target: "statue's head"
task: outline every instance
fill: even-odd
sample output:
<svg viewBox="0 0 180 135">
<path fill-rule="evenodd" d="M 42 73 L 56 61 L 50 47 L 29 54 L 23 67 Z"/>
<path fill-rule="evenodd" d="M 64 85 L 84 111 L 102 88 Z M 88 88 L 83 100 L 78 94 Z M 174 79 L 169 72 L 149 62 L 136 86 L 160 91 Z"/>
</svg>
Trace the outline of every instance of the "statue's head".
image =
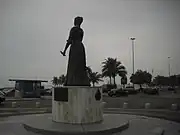
<svg viewBox="0 0 180 135">
<path fill-rule="evenodd" d="M 74 23 L 75 26 L 80 26 L 81 25 L 83 21 L 83 17 L 81 17 L 77 16 L 76 18 L 75 16 Z"/>
</svg>

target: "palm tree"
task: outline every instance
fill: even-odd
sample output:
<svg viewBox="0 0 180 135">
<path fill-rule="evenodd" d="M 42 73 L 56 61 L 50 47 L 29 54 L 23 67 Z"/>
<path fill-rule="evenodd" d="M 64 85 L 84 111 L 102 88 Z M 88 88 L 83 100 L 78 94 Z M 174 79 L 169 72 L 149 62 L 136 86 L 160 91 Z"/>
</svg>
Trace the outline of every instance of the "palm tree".
<svg viewBox="0 0 180 135">
<path fill-rule="evenodd" d="M 119 68 L 118 74 L 121 78 L 121 84 L 125 85 L 127 82 L 127 75 L 126 77 L 127 73 L 126 69 L 122 64 Z"/>
<path fill-rule="evenodd" d="M 61 85 L 63 85 L 65 82 L 66 77 L 65 76 L 63 73 L 60 77 L 59 75 L 58 82 L 58 84 Z"/>
<path fill-rule="evenodd" d="M 126 83 L 127 85 L 127 76 L 125 75 L 121 77 L 121 83 L 124 89 L 125 85 Z"/>
<path fill-rule="evenodd" d="M 109 77 L 110 81 L 110 84 L 112 84 L 111 77 L 112 79 L 112 73 L 113 67 L 112 62 L 113 64 L 113 58 L 109 58 L 108 56 L 107 60 L 106 58 L 104 62 L 101 63 L 103 64 L 102 69 L 102 77 Z"/>
<path fill-rule="evenodd" d="M 114 81 L 114 85 L 116 85 L 116 83 L 115 79 L 118 74 L 120 71 L 122 66 L 120 61 L 117 61 L 117 59 L 113 59 L 112 64 L 113 65 L 112 76 Z"/>
<path fill-rule="evenodd" d="M 103 64 L 102 71 L 102 76 L 105 77 L 109 77 L 110 81 L 110 85 L 111 83 L 111 77 L 112 77 L 114 81 L 114 85 L 116 85 L 115 77 L 119 74 L 124 72 L 121 72 L 123 71 L 121 70 L 126 68 L 120 64 L 122 63 L 119 61 L 115 58 L 116 59 L 112 58 L 108 58 L 103 62 L 101 63 Z"/>
<path fill-rule="evenodd" d="M 125 66 L 121 65 L 119 67 L 118 75 L 121 77 L 123 77 L 127 75 L 127 72 Z"/>
<path fill-rule="evenodd" d="M 90 76 L 90 81 L 93 85 L 94 87 L 95 85 L 95 83 L 100 83 L 98 82 L 102 81 L 101 76 L 102 75 L 97 72 L 92 72 Z"/>
<path fill-rule="evenodd" d="M 52 82 L 52 83 L 54 86 L 58 85 L 58 78 L 54 76 Z"/>
<path fill-rule="evenodd" d="M 91 74 L 92 74 L 92 70 L 90 66 L 89 66 L 87 67 L 86 68 L 87 73 L 89 79 Z"/>
<path fill-rule="evenodd" d="M 92 70 L 89 66 L 85 69 L 87 69 L 87 73 L 89 78 L 89 80 L 93 85 L 94 87 L 95 85 L 95 83 L 100 83 L 98 82 L 102 81 L 101 76 L 102 75 L 97 72 L 92 72 Z"/>
</svg>

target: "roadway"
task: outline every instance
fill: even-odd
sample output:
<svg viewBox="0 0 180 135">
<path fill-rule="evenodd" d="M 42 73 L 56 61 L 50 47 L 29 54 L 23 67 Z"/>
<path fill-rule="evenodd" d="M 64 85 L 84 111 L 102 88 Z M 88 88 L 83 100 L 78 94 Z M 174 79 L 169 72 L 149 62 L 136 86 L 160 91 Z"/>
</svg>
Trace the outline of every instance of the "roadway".
<svg viewBox="0 0 180 135">
<path fill-rule="evenodd" d="M 177 103 L 179 106 L 180 104 L 180 93 L 174 94 L 171 92 L 160 92 L 160 95 L 146 95 L 141 93 L 134 95 L 130 95 L 127 97 L 109 97 L 106 95 L 103 96 L 103 101 L 107 102 L 106 106 L 104 107 L 109 108 L 121 108 L 123 107 L 123 103 L 126 102 L 128 103 L 128 107 L 132 109 L 140 109 L 144 108 L 144 104 L 147 103 L 151 103 L 151 107 L 154 109 L 170 109 L 172 104 Z M 51 96 L 45 96 L 41 98 L 29 98 L 21 99 L 7 98 L 4 104 L 5 105 L 1 105 L 0 108 L 9 108 L 12 106 L 12 102 L 17 102 L 18 106 L 24 108 L 31 108 L 35 107 L 36 102 L 40 102 L 40 106 L 43 107 L 52 107 Z"/>
</svg>

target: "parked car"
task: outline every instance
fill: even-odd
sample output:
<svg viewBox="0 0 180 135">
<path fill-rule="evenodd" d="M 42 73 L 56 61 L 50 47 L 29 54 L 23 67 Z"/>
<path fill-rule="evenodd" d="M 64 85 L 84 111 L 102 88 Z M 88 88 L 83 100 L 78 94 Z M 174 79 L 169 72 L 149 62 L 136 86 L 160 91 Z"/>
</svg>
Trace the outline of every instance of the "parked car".
<svg viewBox="0 0 180 135">
<path fill-rule="evenodd" d="M 43 89 L 40 91 L 40 95 L 43 96 L 48 96 L 52 95 L 52 93 L 51 89 Z"/>
<path fill-rule="evenodd" d="M 0 104 L 5 101 L 5 95 L 1 90 L 0 93 Z"/>
<path fill-rule="evenodd" d="M 115 96 L 116 97 L 124 96 L 128 96 L 128 92 L 123 90 L 124 89 L 112 89 L 112 90 L 108 92 L 108 95 L 111 97 Z"/>
<path fill-rule="evenodd" d="M 103 93 L 107 93 L 112 89 L 116 89 L 117 87 L 117 85 L 111 84 L 106 84 L 102 86 L 102 89 Z"/>
<path fill-rule="evenodd" d="M 173 86 L 169 87 L 168 86 L 168 91 L 175 91 L 175 87 L 171 87 Z"/>
<path fill-rule="evenodd" d="M 146 94 L 155 95 L 159 95 L 159 90 L 155 88 L 147 88 L 143 89 L 143 92 Z"/>
<path fill-rule="evenodd" d="M 129 95 L 130 94 L 135 94 L 139 93 L 139 90 L 137 90 L 132 87 L 127 87 L 122 89 L 124 90 L 122 91 L 127 91 Z"/>
<path fill-rule="evenodd" d="M 49 89 L 46 91 L 48 95 L 52 95 L 52 89 Z"/>
</svg>

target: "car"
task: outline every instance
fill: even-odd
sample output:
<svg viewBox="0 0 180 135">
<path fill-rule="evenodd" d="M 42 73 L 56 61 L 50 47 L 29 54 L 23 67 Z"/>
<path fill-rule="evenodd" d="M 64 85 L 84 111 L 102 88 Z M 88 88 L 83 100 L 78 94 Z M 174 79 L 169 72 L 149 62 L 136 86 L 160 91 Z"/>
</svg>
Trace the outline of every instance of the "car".
<svg viewBox="0 0 180 135">
<path fill-rule="evenodd" d="M 5 101 L 5 95 L 1 90 L 0 93 L 0 104 Z"/>
<path fill-rule="evenodd" d="M 159 90 L 156 88 L 147 88 L 143 89 L 143 91 L 145 94 L 154 95 L 159 95 Z"/>
<path fill-rule="evenodd" d="M 117 85 L 109 84 L 104 84 L 102 87 L 102 89 L 103 93 L 107 93 L 112 89 L 116 89 L 117 87 Z"/>
<path fill-rule="evenodd" d="M 52 95 L 52 89 L 48 89 L 46 92 L 47 92 L 47 95 Z"/>
<path fill-rule="evenodd" d="M 130 94 L 135 94 L 139 93 L 139 90 L 137 90 L 132 87 L 130 88 L 131 87 L 127 87 L 122 89 L 123 91 L 127 91 L 129 95 Z"/>
<path fill-rule="evenodd" d="M 52 90 L 50 89 L 44 89 L 40 91 L 40 95 L 43 96 L 48 96 L 52 95 Z"/>
<path fill-rule="evenodd" d="M 168 86 L 168 91 L 175 91 L 175 87 L 171 87 L 173 86 L 169 87 Z"/>
<path fill-rule="evenodd" d="M 108 95 L 111 97 L 115 97 L 113 96 L 117 97 L 124 96 L 128 96 L 128 92 L 126 91 L 121 90 L 123 89 L 112 89 L 112 90 L 108 92 Z"/>
</svg>

